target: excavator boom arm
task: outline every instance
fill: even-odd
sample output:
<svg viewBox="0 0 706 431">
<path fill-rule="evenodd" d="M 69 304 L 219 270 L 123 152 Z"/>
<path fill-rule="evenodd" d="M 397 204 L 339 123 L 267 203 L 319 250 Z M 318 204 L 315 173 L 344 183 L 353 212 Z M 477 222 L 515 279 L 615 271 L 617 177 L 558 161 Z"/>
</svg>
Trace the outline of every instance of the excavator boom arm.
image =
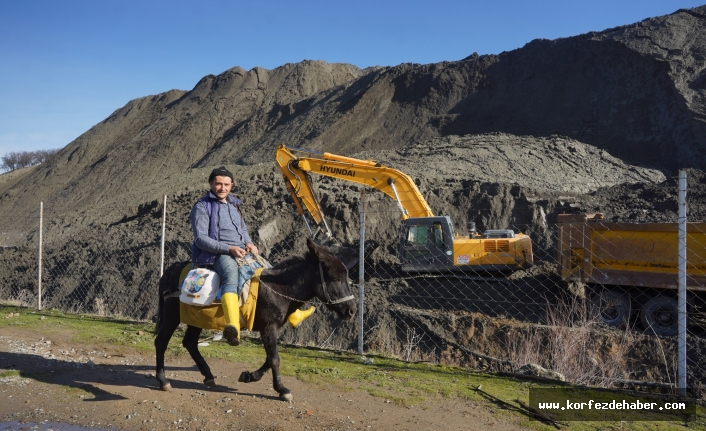
<svg viewBox="0 0 706 431">
<path fill-rule="evenodd" d="M 308 173 L 313 173 L 365 185 L 383 192 L 396 201 L 402 213 L 402 219 L 413 217 L 431 217 L 433 213 L 411 178 L 407 175 L 401 172 L 370 160 L 363 160 L 326 153 L 316 153 L 291 148 L 281 145 L 277 149 L 276 160 L 299 212 L 303 216 L 305 208 L 317 224 L 325 223 L 321 209 L 314 193 Z M 292 151 L 305 152 L 313 156 L 295 156 Z"/>
</svg>

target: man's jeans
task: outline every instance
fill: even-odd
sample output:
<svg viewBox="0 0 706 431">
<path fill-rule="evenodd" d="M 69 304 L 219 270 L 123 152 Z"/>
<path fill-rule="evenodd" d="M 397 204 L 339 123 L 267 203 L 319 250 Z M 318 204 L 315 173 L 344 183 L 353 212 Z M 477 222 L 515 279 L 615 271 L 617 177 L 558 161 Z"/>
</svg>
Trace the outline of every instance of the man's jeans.
<svg viewBox="0 0 706 431">
<path fill-rule="evenodd" d="M 227 254 L 220 254 L 216 259 L 214 263 L 214 271 L 219 275 L 221 282 L 221 287 L 219 297 L 224 293 L 232 293 L 239 294 L 239 268 L 237 263 L 234 258 Z"/>
<path fill-rule="evenodd" d="M 213 266 L 215 272 L 219 275 L 221 282 L 220 290 L 217 298 L 219 301 L 223 293 L 231 293 L 240 294 L 242 288 L 246 282 L 252 278 L 256 269 L 262 267 L 260 263 L 252 261 L 248 264 L 246 264 L 239 268 L 236 260 L 229 255 L 224 254 L 218 256 L 215 261 Z M 265 262 L 268 269 L 272 267 L 266 260 Z M 249 253 L 246 257 L 253 257 Z"/>
</svg>

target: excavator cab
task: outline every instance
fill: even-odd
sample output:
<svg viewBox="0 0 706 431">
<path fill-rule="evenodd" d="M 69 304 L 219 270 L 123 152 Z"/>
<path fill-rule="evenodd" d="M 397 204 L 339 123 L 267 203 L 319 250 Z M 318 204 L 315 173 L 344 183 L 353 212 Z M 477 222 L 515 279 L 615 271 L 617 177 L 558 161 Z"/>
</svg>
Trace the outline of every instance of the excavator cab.
<svg viewBox="0 0 706 431">
<path fill-rule="evenodd" d="M 402 270 L 408 272 L 488 271 L 502 271 L 528 267 L 532 265 L 531 238 L 522 234 L 515 234 L 511 229 L 487 230 L 482 235 L 464 236 L 457 236 L 454 231 L 453 223 L 448 216 L 435 216 L 433 217 L 417 217 L 403 220 L 399 232 L 398 253 Z"/>
<path fill-rule="evenodd" d="M 453 227 L 448 216 L 440 217 L 420 217 L 407 219 L 402 222 L 399 232 L 399 254 L 402 270 L 423 272 L 430 271 L 435 272 L 445 268 L 453 269 Z"/>
</svg>

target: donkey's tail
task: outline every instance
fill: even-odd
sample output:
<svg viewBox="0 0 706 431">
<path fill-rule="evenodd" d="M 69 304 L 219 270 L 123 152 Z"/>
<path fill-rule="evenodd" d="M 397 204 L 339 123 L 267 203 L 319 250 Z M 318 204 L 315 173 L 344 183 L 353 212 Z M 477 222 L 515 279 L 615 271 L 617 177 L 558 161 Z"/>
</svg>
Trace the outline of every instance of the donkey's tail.
<svg viewBox="0 0 706 431">
<path fill-rule="evenodd" d="M 181 262 L 176 262 L 168 267 L 159 281 L 158 294 L 158 308 L 154 333 L 156 336 L 160 331 L 164 321 L 164 312 L 165 296 L 175 292 L 179 290 L 179 278 L 183 268 L 191 262 L 188 261 Z"/>
</svg>

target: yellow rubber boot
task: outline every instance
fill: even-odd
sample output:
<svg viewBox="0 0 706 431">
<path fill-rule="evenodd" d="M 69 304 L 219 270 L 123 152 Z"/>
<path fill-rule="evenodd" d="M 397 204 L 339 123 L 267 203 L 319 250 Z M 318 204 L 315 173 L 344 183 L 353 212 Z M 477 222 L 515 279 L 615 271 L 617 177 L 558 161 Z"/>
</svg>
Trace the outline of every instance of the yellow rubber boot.
<svg viewBox="0 0 706 431">
<path fill-rule="evenodd" d="M 307 318 L 315 311 L 315 307 L 311 306 L 308 310 L 302 310 L 298 309 L 288 317 L 288 321 L 290 325 L 294 328 L 296 328 Z"/>
<path fill-rule="evenodd" d="M 240 344 L 240 320 L 238 295 L 234 293 L 224 293 L 221 298 L 222 306 L 226 324 L 223 331 L 223 336 L 230 345 L 237 346 Z"/>
</svg>

